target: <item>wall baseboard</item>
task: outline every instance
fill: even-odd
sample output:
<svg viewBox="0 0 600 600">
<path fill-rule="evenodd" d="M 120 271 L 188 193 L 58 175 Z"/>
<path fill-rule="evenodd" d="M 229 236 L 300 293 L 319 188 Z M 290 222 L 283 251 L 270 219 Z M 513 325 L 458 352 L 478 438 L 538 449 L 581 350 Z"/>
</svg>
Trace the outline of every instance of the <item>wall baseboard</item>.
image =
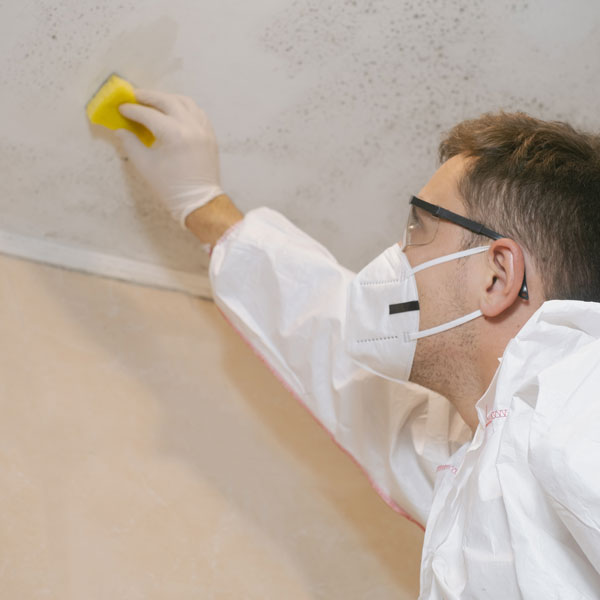
<svg viewBox="0 0 600 600">
<path fill-rule="evenodd" d="M 0 253 L 49 265 L 120 280 L 132 283 L 182 292 L 212 300 L 212 292 L 207 274 L 190 273 L 166 268 L 135 260 L 127 259 L 89 250 L 16 234 L 0 231 Z"/>
</svg>

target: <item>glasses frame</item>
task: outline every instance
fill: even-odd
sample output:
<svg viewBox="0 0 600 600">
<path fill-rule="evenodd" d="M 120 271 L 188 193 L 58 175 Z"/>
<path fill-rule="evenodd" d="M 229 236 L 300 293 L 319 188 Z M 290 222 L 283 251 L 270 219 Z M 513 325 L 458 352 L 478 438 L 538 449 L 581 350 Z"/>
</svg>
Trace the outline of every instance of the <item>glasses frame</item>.
<svg viewBox="0 0 600 600">
<path fill-rule="evenodd" d="M 481 235 L 496 240 L 506 237 L 486 227 L 482 224 L 474 221 L 437 205 L 432 204 L 421 199 L 413 195 L 409 203 L 422 209 L 428 212 L 434 216 L 454 223 L 476 234 Z M 528 300 L 529 298 L 525 272 L 522 285 L 518 295 L 523 299 Z"/>
</svg>

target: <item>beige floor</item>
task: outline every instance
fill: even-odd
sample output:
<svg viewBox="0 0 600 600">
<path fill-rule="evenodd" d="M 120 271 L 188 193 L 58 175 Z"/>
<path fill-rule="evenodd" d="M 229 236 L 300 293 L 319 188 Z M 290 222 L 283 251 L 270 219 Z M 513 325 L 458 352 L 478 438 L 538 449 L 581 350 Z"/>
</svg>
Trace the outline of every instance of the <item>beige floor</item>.
<svg viewBox="0 0 600 600">
<path fill-rule="evenodd" d="M 0 598 L 9 600 L 186 599 L 416 599 L 423 532 L 396 514 L 380 500 L 359 470 L 292 398 L 223 319 L 212 303 L 183 295 L 75 273 L 0 255 L 0 474 Z"/>
</svg>

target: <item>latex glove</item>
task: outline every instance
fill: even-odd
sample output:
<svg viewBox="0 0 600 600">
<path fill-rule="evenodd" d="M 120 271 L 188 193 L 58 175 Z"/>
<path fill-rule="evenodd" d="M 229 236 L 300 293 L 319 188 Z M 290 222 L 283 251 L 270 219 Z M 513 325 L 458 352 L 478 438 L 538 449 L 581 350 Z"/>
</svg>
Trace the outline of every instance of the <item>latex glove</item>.
<svg viewBox="0 0 600 600">
<path fill-rule="evenodd" d="M 120 105 L 119 110 L 123 116 L 142 124 L 153 133 L 156 139 L 151 147 L 147 147 L 130 130 L 118 129 L 115 133 L 122 143 L 124 151 L 135 167 L 155 191 L 172 216 L 186 231 L 185 219 L 192 212 L 225 192 L 221 190 L 218 148 L 214 131 L 204 111 L 189 97 L 142 89 L 135 89 L 136 100 L 145 105 L 126 103 Z"/>
</svg>

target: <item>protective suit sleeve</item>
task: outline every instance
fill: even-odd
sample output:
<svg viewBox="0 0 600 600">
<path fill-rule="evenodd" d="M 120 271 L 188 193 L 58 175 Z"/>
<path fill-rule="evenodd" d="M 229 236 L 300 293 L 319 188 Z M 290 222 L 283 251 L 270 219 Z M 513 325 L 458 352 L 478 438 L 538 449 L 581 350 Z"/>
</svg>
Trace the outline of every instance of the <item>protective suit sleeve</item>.
<svg viewBox="0 0 600 600">
<path fill-rule="evenodd" d="M 354 364 L 345 352 L 342 340 L 345 317 L 346 289 L 354 274 L 338 264 L 329 251 L 274 210 L 262 206 L 249 212 L 217 242 L 211 255 L 209 271 L 215 303 L 231 324 L 293 394 L 327 430 L 338 444 L 351 455 L 366 473 L 375 489 L 392 508 L 424 526 L 429 512 L 437 466 L 447 462 L 450 455 L 471 436 L 467 426 L 446 399 L 417 385 L 395 383 L 371 374 Z"/>
</svg>

